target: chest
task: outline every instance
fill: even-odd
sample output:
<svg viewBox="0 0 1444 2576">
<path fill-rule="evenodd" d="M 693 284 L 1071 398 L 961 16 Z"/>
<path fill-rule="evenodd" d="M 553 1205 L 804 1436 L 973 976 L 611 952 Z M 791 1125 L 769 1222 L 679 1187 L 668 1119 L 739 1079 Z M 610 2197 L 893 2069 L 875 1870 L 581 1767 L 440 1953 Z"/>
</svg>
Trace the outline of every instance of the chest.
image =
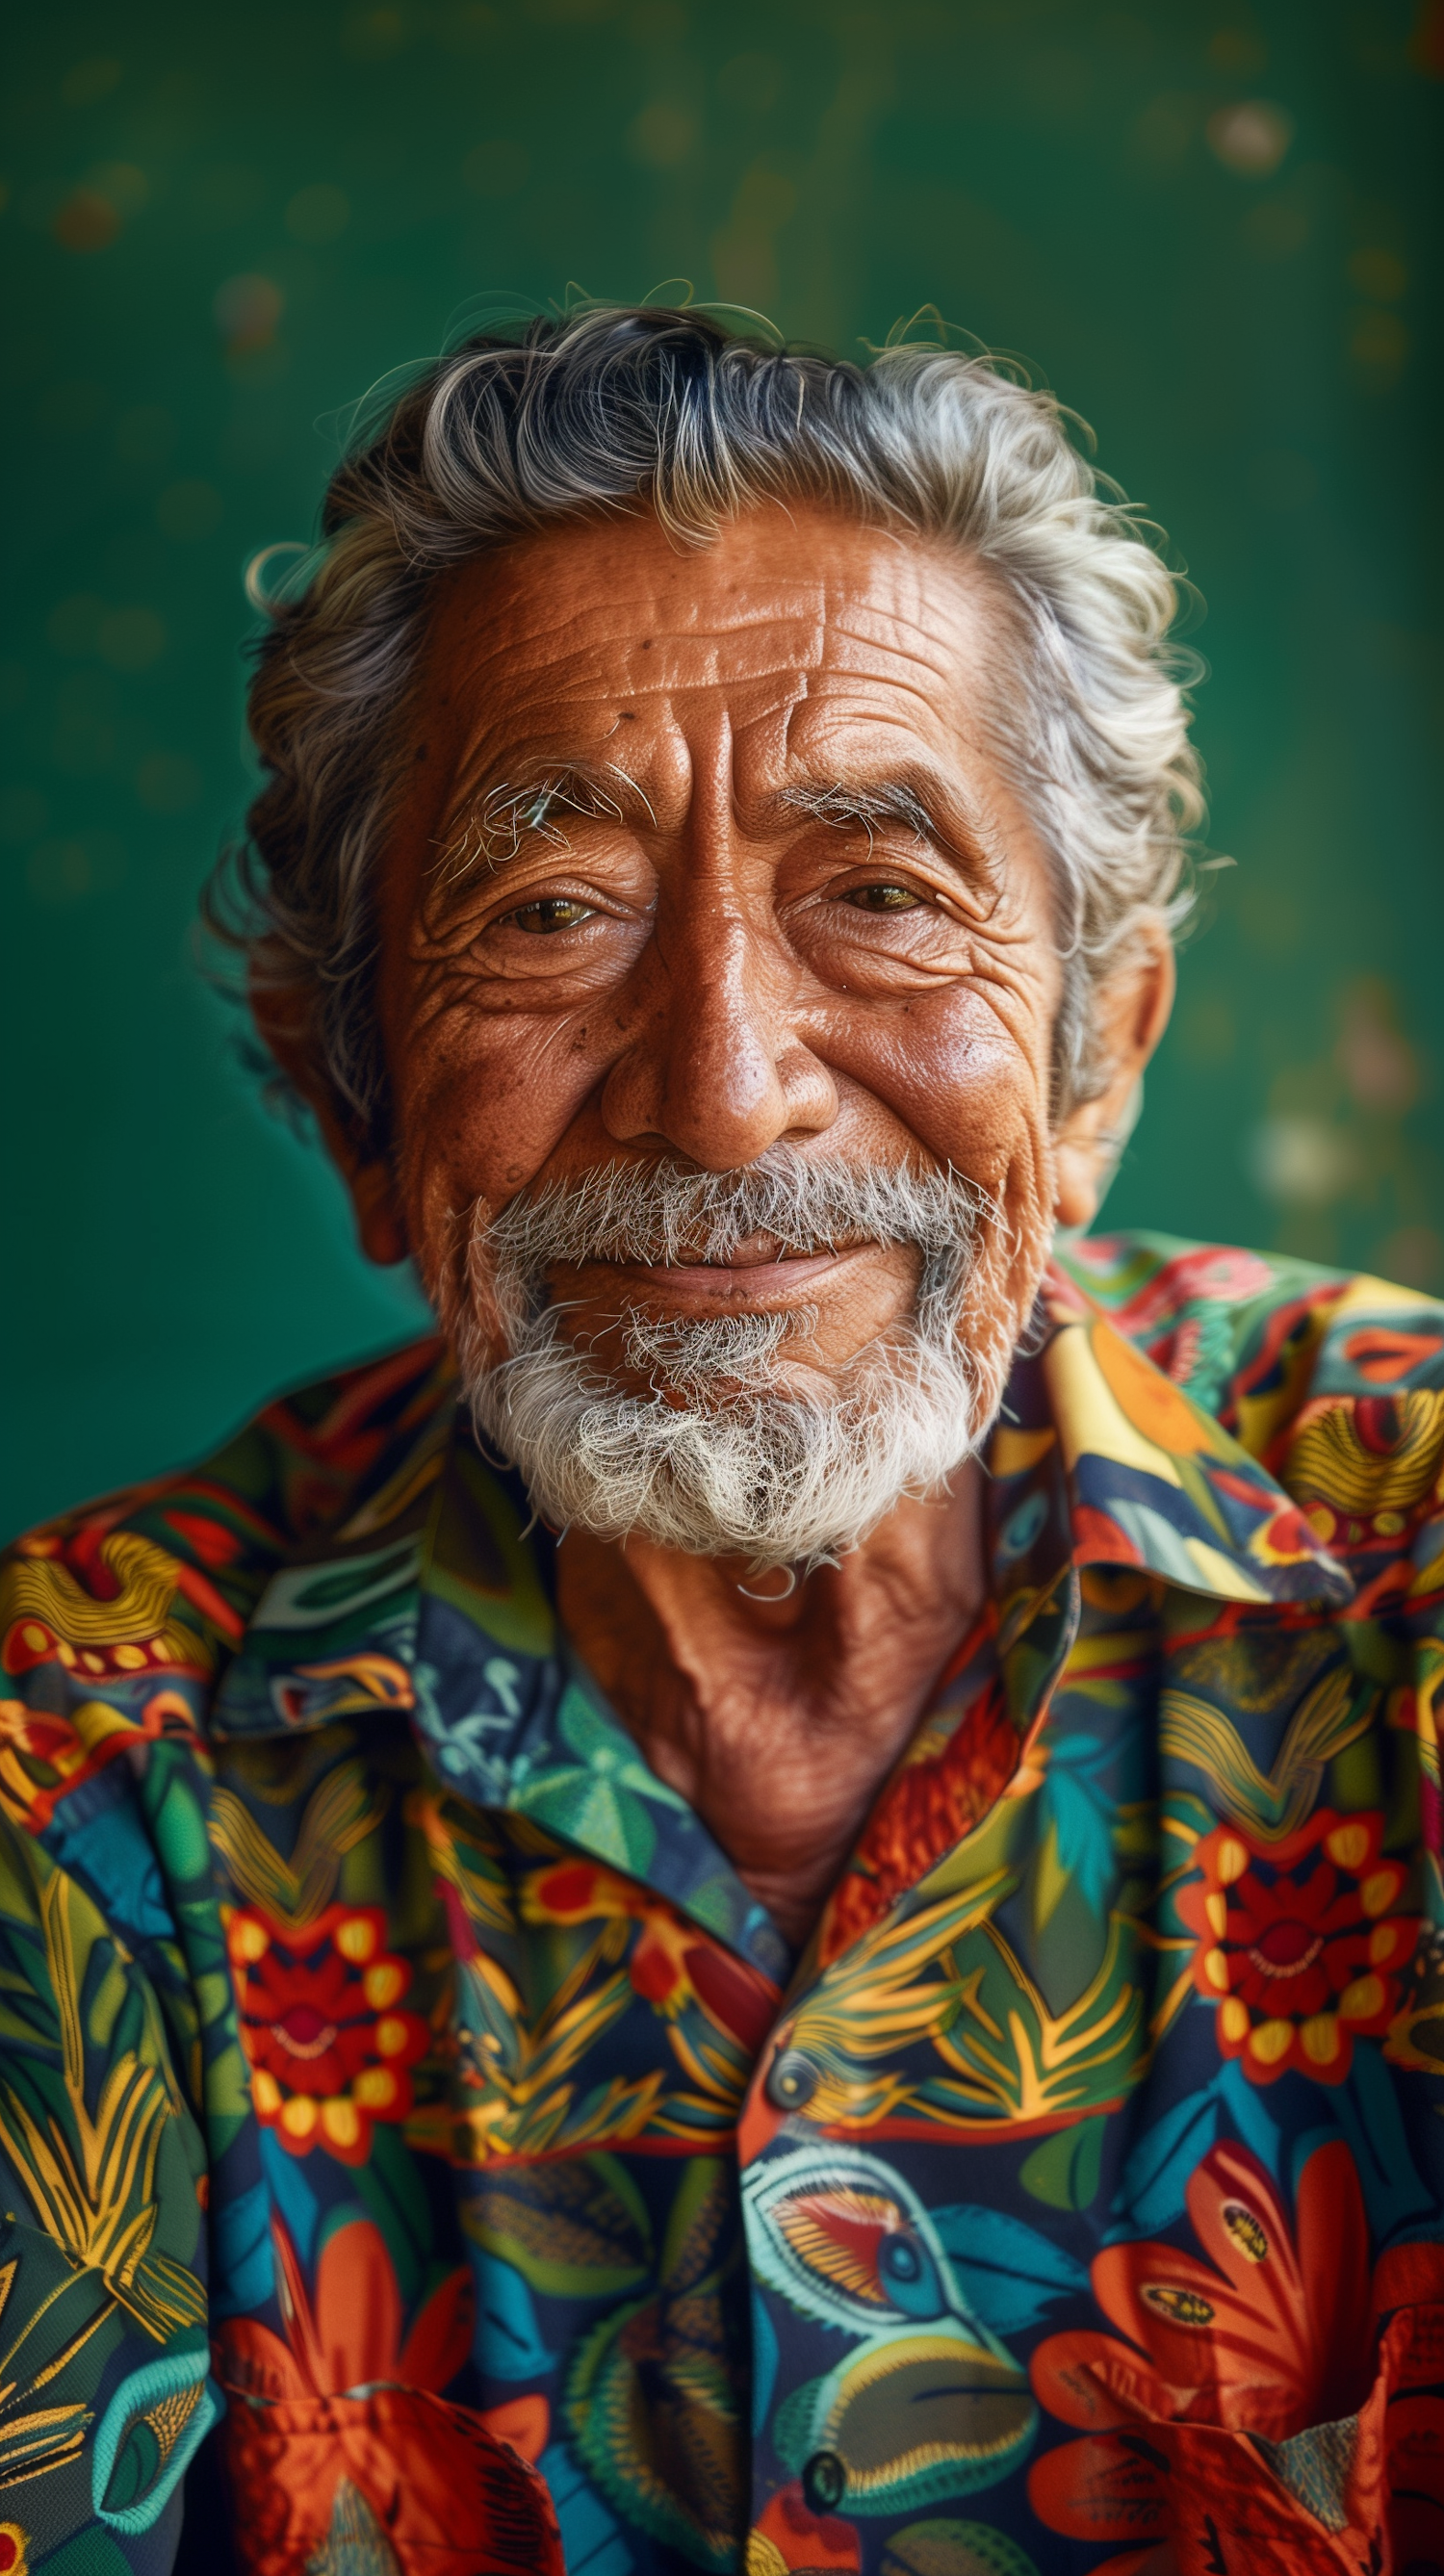
<svg viewBox="0 0 1444 2576">
<path fill-rule="evenodd" d="M 1301 1707 L 1312 1754 L 1347 1726 L 1318 1696 L 1334 1665 L 1318 1652 L 1273 1675 L 1253 1785 L 1220 1728 L 1245 1741 L 1238 1661 L 1167 1657 L 1156 1628 L 1113 1600 L 1086 1612 L 1020 1795 L 998 1746 L 1017 1739 L 996 1661 L 983 1654 L 936 1709 L 838 1878 L 812 1955 L 795 1973 L 719 1847 L 620 1740 L 558 1730 L 572 1761 L 532 1775 L 504 1812 L 449 1786 L 407 1727 L 324 1730 L 305 1745 L 222 1763 L 210 1831 L 231 1904 L 228 1943 L 257 2119 L 212 2179 L 230 2209 L 259 2188 L 309 2306 L 311 2340 L 264 2294 L 221 2326 L 222 2372 L 241 2373 L 259 2335 L 324 2353 L 337 2389 L 445 2369 L 447 2395 L 541 2463 L 558 2503 L 570 2563 L 652 2572 L 742 2565 L 830 2565 L 882 2576 L 962 2516 L 986 2565 L 1008 2544 L 1038 2565 L 1107 2501 L 1110 2459 L 1086 2449 L 1068 2395 L 1080 2348 L 1107 2374 L 1151 2312 L 1112 2278 L 1108 2249 L 1121 2225 L 1158 2274 L 1155 2326 L 1200 2333 L 1203 2305 L 1232 2332 L 1228 2265 L 1170 2271 L 1209 2190 L 1246 2236 L 1248 2317 L 1319 2271 L 1318 2249 L 1268 2179 L 1272 2161 L 1319 2131 L 1317 2105 L 1263 2088 L 1220 2047 L 1220 2016 L 1191 1972 L 1212 1938 L 1207 1917 L 1168 1884 L 1176 1834 L 1203 1845 L 1251 1795 L 1256 1882 L 1305 1907 L 1319 1856 L 1267 1838 L 1299 1757 L 1279 1758 Z M 1354 2397 L 1324 2390 L 1326 2338 L 1280 2308 L 1276 2341 L 1295 2357 L 1266 2400 L 1280 2433 Z M 1341 1846 L 1327 1927 L 1364 1912 L 1370 1850 Z M 1128 2509 L 1145 2535 L 1169 2529 L 1166 2465 Z M 1258 2247 L 1288 2249 L 1278 2288 L 1256 2278 Z M 1284 2006 L 1301 2032 L 1309 1996 Z"/>
<path fill-rule="evenodd" d="M 1228 2263 L 1199 2252 L 1196 2176 L 1235 2214 L 1255 2316 L 1259 2246 L 1287 2246 L 1287 2282 L 1335 2274 L 1268 2179 L 1313 2153 L 1338 2101 L 1388 2078 L 1377 2052 L 1401 1991 L 1387 1961 L 1357 2029 L 1333 2009 L 1334 2060 L 1317 2057 L 1329 2003 L 1276 1975 L 1254 1996 L 1250 1951 L 1342 1993 L 1383 1937 L 1410 1944 L 1396 1870 L 1380 1870 L 1380 1810 L 1340 1811 L 1371 1710 L 1326 1636 L 1262 1666 L 1234 1641 L 1164 1637 L 1149 1590 L 1108 1578 L 1085 1602 L 1039 1736 L 1019 1724 L 1010 1671 L 986 1647 L 943 1693 L 836 1876 L 810 1957 L 796 1967 L 717 1839 L 598 1709 L 564 1689 L 502 1775 L 478 1674 L 433 1662 L 428 1711 L 338 1720 L 291 1738 L 220 1746 L 206 1829 L 229 1975 L 211 1994 L 206 2118 L 220 2372 L 237 2393 L 269 2371 L 307 2405 L 362 2406 L 357 2390 L 399 2382 L 482 2421 L 542 2464 L 561 2513 L 570 2564 L 661 2572 L 747 2564 L 883 2570 L 910 2563 L 939 2519 L 1041 2565 L 1107 2497 L 1108 2460 L 1083 2451 L 1057 2346 L 1083 2343 L 1105 2375 L 1159 2328 L 1230 2333 Z M 165 1889 L 196 1939 L 197 1855 L 170 1839 L 165 1771 L 146 1782 Z M 1349 2404 L 1308 2358 L 1268 2396 L 1280 2434 Z M 1305 2357 L 1351 2343 L 1281 2310 L 1274 2345 Z M 1143 2307 L 1108 2268 L 1121 2235 L 1164 2302 Z M 249 2477 L 295 2483 L 275 2414 Z M 1163 2468 L 1140 2505 L 1144 2535 L 1169 2529 Z M 491 1691 L 518 1696 L 517 1662 L 491 1653 Z M 249 2073 L 249 2108 L 225 2070 L 228 2047 Z M 1264 1914 L 1309 1936 L 1263 1938 Z"/>
</svg>

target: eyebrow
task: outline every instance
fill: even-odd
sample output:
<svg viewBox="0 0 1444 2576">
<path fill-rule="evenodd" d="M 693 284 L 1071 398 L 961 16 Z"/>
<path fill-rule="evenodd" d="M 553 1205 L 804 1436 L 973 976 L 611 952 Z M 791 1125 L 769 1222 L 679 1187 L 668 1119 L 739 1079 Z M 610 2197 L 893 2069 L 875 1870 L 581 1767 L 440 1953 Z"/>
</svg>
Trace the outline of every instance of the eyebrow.
<svg viewBox="0 0 1444 2576">
<path fill-rule="evenodd" d="M 835 829 L 866 829 L 870 847 L 876 831 L 900 822 L 916 839 L 931 841 L 973 874 L 982 870 L 990 880 L 996 878 L 1002 858 L 995 829 L 960 784 L 925 768 L 911 766 L 875 780 L 800 781 L 787 785 L 771 800 L 775 809 L 803 813 Z M 952 808 L 958 819 L 952 826 L 941 819 L 942 811 Z"/>
<path fill-rule="evenodd" d="M 654 823 L 653 807 L 637 782 L 614 764 L 570 759 L 541 763 L 510 776 L 496 776 L 467 797 L 457 819 L 440 838 L 437 873 L 453 881 L 479 865 L 495 872 L 515 860 L 529 843 L 539 839 L 560 850 L 569 847 L 562 816 L 603 817 L 624 821 L 630 806 L 639 806 Z"/>
<path fill-rule="evenodd" d="M 918 838 L 934 836 L 937 827 L 928 808 L 910 780 L 899 778 L 871 786 L 813 782 L 794 783 L 782 789 L 773 800 L 774 807 L 799 812 L 839 829 L 861 824 L 871 835 L 876 828 L 890 822 L 903 822 Z"/>
<path fill-rule="evenodd" d="M 605 817 L 620 823 L 639 810 L 655 828 L 658 817 L 643 787 L 617 764 L 567 758 L 530 764 L 508 774 L 495 773 L 464 799 L 456 820 L 439 839 L 436 875 L 443 883 L 456 883 L 478 867 L 497 874 L 539 841 L 561 851 L 569 847 L 564 816 Z M 792 781 L 766 799 L 766 811 L 806 815 L 834 829 L 865 829 L 871 847 L 876 832 L 900 824 L 918 840 L 931 842 L 969 874 L 996 884 L 1002 860 L 995 830 L 959 780 L 943 777 L 929 767 L 912 764 L 876 779 Z M 957 819 L 950 825 L 940 818 L 950 808 Z"/>
</svg>

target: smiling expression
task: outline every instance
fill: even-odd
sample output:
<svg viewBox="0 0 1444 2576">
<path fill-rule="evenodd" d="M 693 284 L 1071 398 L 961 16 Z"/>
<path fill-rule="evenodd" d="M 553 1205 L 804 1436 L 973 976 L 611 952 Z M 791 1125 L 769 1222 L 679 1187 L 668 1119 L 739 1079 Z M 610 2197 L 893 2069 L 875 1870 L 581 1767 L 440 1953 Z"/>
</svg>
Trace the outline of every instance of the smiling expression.
<svg viewBox="0 0 1444 2576">
<path fill-rule="evenodd" d="M 553 529 L 466 566 L 447 581 L 419 678 L 413 772 L 381 876 L 379 1006 L 392 1082 L 400 1221 L 433 1287 L 454 1250 L 458 1215 L 612 1163 L 666 1157 L 705 1171 L 736 1170 L 782 1140 L 810 1155 L 962 1172 L 1002 1210 L 988 1289 L 1009 1343 L 1025 1318 L 1055 1209 L 1050 1042 L 1061 986 L 1046 861 L 990 744 L 1010 729 L 1010 628 L 984 574 L 942 544 L 878 531 L 819 507 L 743 515 L 706 548 L 678 551 L 650 515 Z M 760 1237 L 723 1265 L 593 1266 L 554 1282 L 601 1337 L 628 1306 L 682 1316 L 816 1309 L 816 1361 L 836 1367 L 910 1308 L 919 1260 L 907 1246 L 866 1244 L 784 1260 Z"/>
</svg>

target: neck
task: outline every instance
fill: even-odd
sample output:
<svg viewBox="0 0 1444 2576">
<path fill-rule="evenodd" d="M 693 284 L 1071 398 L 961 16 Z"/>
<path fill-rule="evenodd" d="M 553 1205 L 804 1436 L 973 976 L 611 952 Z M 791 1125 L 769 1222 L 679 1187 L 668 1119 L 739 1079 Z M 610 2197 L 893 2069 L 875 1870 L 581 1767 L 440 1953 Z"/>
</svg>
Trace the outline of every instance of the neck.
<svg viewBox="0 0 1444 2576">
<path fill-rule="evenodd" d="M 804 1939 L 883 1782 L 910 1741 L 936 1678 L 982 1608 L 986 1588 L 981 1527 L 981 1471 L 970 1459 L 939 1498 L 900 1502 L 861 1546 L 785 1589 L 780 1578 L 750 1575 L 744 1559 L 699 1559 L 634 1538 L 615 1545 L 571 1529 L 558 1557 L 559 1609 L 574 1641 L 659 1777 L 687 1797 L 790 1940 Z"/>
</svg>

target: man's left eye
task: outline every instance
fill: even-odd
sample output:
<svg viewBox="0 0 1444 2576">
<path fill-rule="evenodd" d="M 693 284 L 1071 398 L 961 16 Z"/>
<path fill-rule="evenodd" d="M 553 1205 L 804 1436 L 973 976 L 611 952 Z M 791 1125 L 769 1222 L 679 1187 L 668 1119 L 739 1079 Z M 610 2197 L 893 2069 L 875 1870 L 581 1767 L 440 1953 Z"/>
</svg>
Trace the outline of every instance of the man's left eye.
<svg viewBox="0 0 1444 2576">
<path fill-rule="evenodd" d="M 575 927 L 590 917 L 590 908 L 574 899 L 557 897 L 541 899 L 518 909 L 505 918 L 523 932 L 543 935 Z"/>
<path fill-rule="evenodd" d="M 915 892 L 902 884 L 879 883 L 853 888 L 842 899 L 855 908 L 874 913 L 895 912 L 919 907 L 920 899 Z"/>
</svg>

